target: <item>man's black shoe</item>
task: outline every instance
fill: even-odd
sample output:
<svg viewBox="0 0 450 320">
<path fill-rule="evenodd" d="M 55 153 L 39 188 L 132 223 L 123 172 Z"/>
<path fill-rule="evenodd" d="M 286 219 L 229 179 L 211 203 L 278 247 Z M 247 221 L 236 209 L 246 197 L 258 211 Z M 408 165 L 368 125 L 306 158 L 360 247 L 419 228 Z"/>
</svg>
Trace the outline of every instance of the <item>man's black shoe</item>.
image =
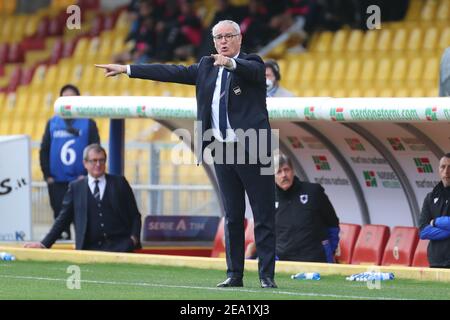
<svg viewBox="0 0 450 320">
<path fill-rule="evenodd" d="M 260 281 L 261 287 L 264 288 L 278 288 L 274 280 L 270 278 L 261 278 Z"/>
<path fill-rule="evenodd" d="M 235 278 L 229 277 L 231 278 L 228 278 L 224 281 L 218 284 L 217 283 L 217 287 L 243 287 L 243 282 L 242 278 Z"/>
</svg>

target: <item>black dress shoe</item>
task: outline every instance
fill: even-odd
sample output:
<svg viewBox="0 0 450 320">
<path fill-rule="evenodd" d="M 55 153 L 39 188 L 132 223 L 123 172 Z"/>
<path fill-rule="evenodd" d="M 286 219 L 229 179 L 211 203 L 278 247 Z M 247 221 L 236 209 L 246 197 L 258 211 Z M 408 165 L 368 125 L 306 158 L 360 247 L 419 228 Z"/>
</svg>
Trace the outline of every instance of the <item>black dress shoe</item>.
<svg viewBox="0 0 450 320">
<path fill-rule="evenodd" d="M 261 287 L 264 288 L 278 288 L 275 282 L 272 278 L 261 278 L 260 281 Z"/>
<path fill-rule="evenodd" d="M 243 282 L 242 278 L 235 278 L 229 277 L 224 281 L 218 284 L 217 283 L 217 287 L 243 287 Z"/>
</svg>

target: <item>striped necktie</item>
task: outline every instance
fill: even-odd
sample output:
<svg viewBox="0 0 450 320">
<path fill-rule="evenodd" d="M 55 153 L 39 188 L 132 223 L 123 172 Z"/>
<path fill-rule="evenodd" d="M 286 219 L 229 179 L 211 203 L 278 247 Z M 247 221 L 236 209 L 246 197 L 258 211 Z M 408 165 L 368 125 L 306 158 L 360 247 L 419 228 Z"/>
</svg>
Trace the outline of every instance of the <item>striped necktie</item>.
<svg viewBox="0 0 450 320">
<path fill-rule="evenodd" d="M 227 119 L 227 115 L 226 94 L 226 84 L 228 73 L 227 69 L 224 68 L 222 72 L 221 83 L 220 95 L 219 108 L 219 128 L 222 135 L 223 139 L 226 139 Z"/>
<path fill-rule="evenodd" d="M 95 180 L 94 183 L 95 181 L 94 195 L 93 195 L 96 201 L 99 202 L 100 200 L 100 193 L 99 184 L 99 180 Z"/>
</svg>

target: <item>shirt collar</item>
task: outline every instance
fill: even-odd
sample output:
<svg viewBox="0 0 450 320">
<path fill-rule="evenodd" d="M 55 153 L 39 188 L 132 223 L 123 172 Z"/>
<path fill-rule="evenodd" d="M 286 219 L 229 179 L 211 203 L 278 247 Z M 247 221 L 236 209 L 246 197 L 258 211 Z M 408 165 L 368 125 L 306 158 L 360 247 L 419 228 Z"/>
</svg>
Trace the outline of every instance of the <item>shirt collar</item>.
<svg viewBox="0 0 450 320">
<path fill-rule="evenodd" d="M 88 175 L 88 182 L 91 186 L 91 184 L 95 184 L 95 180 L 99 180 L 99 183 L 107 182 L 106 181 L 105 175 L 103 175 L 97 178 L 92 177 L 89 173 Z"/>
</svg>

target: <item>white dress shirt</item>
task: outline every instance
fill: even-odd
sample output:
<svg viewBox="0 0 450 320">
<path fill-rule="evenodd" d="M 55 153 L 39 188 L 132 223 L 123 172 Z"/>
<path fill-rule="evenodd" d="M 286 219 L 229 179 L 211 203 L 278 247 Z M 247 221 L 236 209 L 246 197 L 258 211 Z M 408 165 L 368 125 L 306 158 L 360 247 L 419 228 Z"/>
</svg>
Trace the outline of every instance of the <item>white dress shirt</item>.
<svg viewBox="0 0 450 320">
<path fill-rule="evenodd" d="M 211 124 L 213 132 L 214 137 L 220 142 L 236 142 L 237 138 L 235 133 L 230 124 L 227 110 L 227 132 L 225 141 L 222 137 L 219 127 L 219 108 L 220 98 L 221 80 L 222 74 L 224 67 L 220 67 L 216 81 L 216 83 L 212 101 L 211 109 Z M 230 71 L 236 69 L 236 63 L 235 58 L 239 57 L 239 53 L 231 59 L 233 66 L 230 68 L 226 68 Z M 131 70 L 130 65 L 127 65 L 127 75 L 130 76 L 131 74 Z"/>
<path fill-rule="evenodd" d="M 102 177 L 95 178 L 88 174 L 88 186 L 93 196 L 94 194 L 95 184 L 95 180 L 99 180 L 99 184 L 98 182 L 100 193 L 100 200 L 102 199 L 105 191 L 106 185 L 106 180 L 105 175 L 100 176 Z"/>
</svg>

